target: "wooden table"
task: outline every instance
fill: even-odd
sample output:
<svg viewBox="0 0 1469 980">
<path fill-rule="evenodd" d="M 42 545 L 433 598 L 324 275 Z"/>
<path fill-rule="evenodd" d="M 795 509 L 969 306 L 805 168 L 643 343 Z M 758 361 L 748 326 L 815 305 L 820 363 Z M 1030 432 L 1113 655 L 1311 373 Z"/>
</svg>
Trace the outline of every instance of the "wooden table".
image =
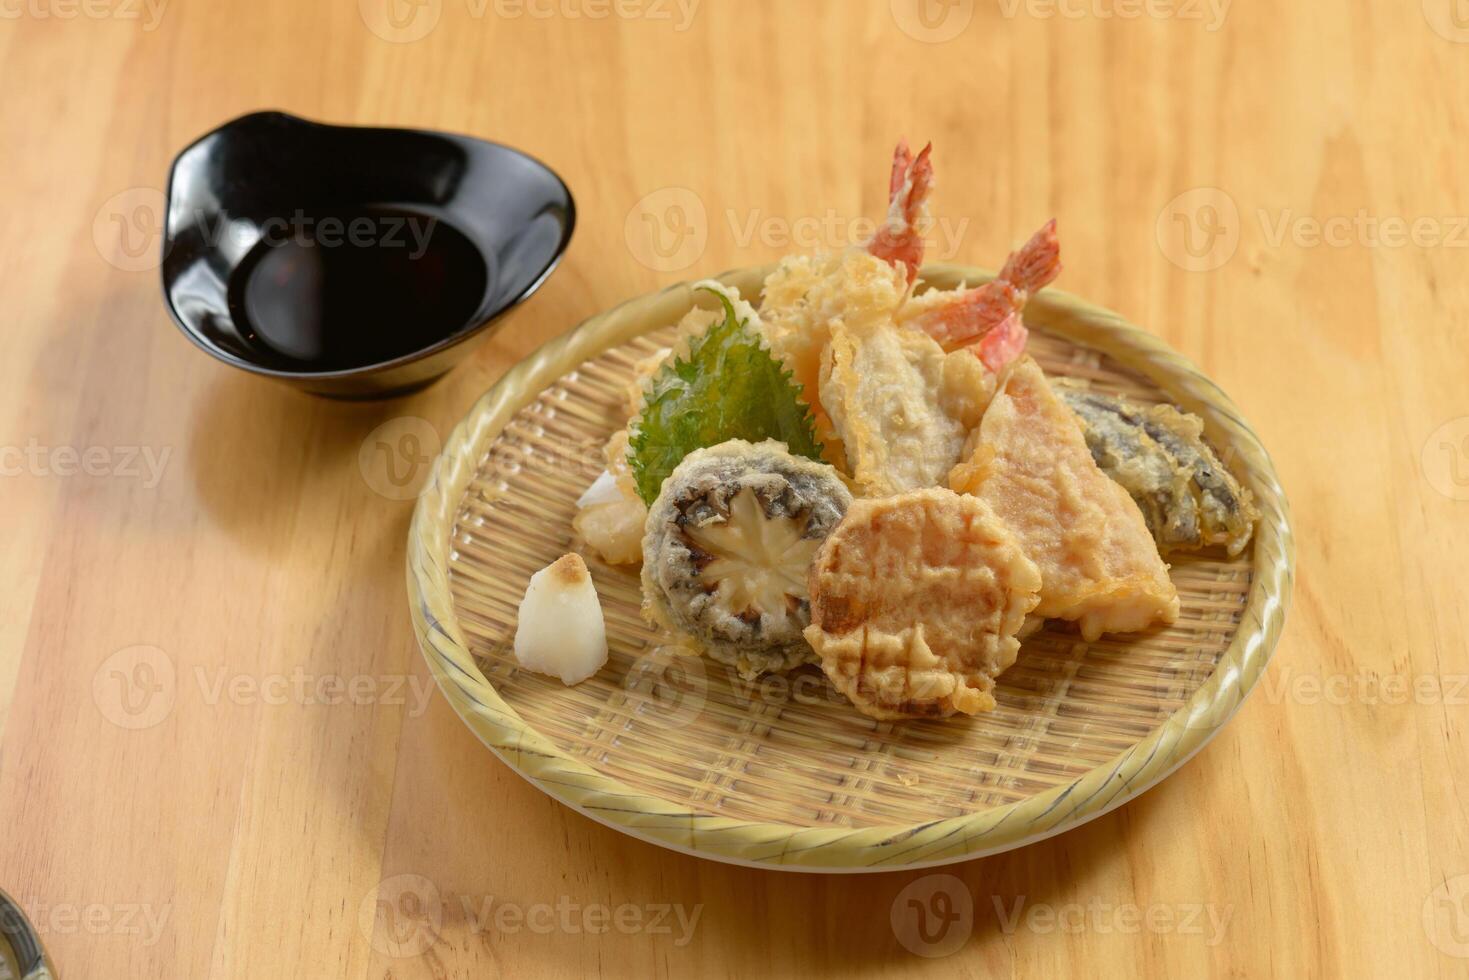
<svg viewBox="0 0 1469 980">
<path fill-rule="evenodd" d="M 1192 0 L 989 0 L 766 3 L 566 0 L 456 0 L 325 2 L 0 1 L 0 464 L 5 465 L 0 610 L 0 884 L 30 910 L 65 978 L 813 975 L 817 974 L 1443 976 L 1469 973 L 1469 725 L 1469 390 L 1469 198 L 1463 189 L 1469 38 L 1444 1 L 1205 5 Z M 733 868 L 665 852 L 620 836 L 546 799 L 492 757 L 432 691 L 409 627 L 402 568 L 411 505 L 359 451 L 376 427 L 416 417 L 441 436 L 507 365 L 591 313 L 664 284 L 816 245 L 837 246 L 882 209 L 887 157 L 897 136 L 935 143 L 941 240 L 929 254 L 989 266 L 1050 215 L 1059 218 L 1067 267 L 1060 285 L 1147 326 L 1202 364 L 1238 401 L 1273 453 L 1294 506 L 1300 561 L 1290 622 L 1265 682 L 1225 732 L 1172 779 L 1124 808 L 1056 840 L 927 875 L 797 876 Z M 159 191 L 173 153 L 218 122 L 266 106 L 333 121 L 415 125 L 482 135 L 527 149 L 560 171 L 577 194 L 580 226 L 562 269 L 471 360 L 430 391 L 396 402 L 351 405 L 315 400 L 214 363 L 183 340 L 163 311 L 156 268 Z M 968 894 L 974 912 L 932 945 L 898 941 L 912 882 L 933 913 Z M 437 935 L 386 933 L 373 905 L 382 885 L 439 903 Z"/>
</svg>

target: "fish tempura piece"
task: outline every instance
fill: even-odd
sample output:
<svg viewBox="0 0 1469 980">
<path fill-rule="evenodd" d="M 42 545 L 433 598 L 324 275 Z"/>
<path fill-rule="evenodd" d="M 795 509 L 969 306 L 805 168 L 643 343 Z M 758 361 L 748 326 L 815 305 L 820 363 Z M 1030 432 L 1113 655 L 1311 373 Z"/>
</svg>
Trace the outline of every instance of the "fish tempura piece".
<svg viewBox="0 0 1469 980">
<path fill-rule="evenodd" d="M 1137 631 L 1156 623 L 1173 623 L 1179 613 L 1179 598 L 1138 507 L 1125 490 L 1097 467 L 1074 415 L 1055 395 L 1037 363 L 1025 356 L 1009 370 L 967 446 L 968 460 L 953 469 L 949 486 L 987 501 L 1016 535 L 1026 555 L 1038 565 L 1043 583 L 1035 615 L 1077 621 L 1085 639 L 1094 640 L 1104 633 Z"/>
<path fill-rule="evenodd" d="M 936 717 L 993 710 L 995 678 L 1015 661 L 1019 646 L 1017 634 L 1037 600 L 1041 577 L 1004 523 L 979 499 L 936 488 L 883 499 L 857 499 L 818 552 L 810 572 L 811 622 L 804 635 L 820 657 L 824 672 L 863 714 L 879 719 L 919 716 Z"/>
<path fill-rule="evenodd" d="M 844 447 L 849 471 L 863 496 L 884 496 L 941 485 L 962 456 L 967 436 L 993 389 L 987 386 L 982 371 L 965 373 L 950 359 L 965 358 L 975 370 L 980 366 L 967 354 L 946 354 L 936 342 L 922 333 L 882 323 L 862 332 L 840 323 L 831 325 L 831 337 L 823 356 L 819 397 Z"/>
<path fill-rule="evenodd" d="M 841 441 L 819 396 L 822 354 L 830 338 L 832 324 L 840 323 L 863 333 L 892 321 L 908 290 L 902 267 L 895 267 L 861 249 L 849 249 L 832 257 L 787 257 L 764 281 L 759 326 L 772 352 L 783 362 L 812 408 L 818 437 L 825 447 L 824 458 L 836 465 L 846 465 Z"/>
</svg>

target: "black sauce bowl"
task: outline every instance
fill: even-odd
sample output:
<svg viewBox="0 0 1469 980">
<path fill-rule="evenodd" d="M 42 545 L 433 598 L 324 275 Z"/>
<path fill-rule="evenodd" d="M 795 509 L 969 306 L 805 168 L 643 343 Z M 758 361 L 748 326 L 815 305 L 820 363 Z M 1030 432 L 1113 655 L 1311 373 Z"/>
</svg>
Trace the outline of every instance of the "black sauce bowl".
<svg viewBox="0 0 1469 980">
<path fill-rule="evenodd" d="M 162 272 L 164 295 L 172 319 L 194 344 L 227 364 L 330 398 L 383 398 L 423 388 L 450 370 L 502 315 L 533 294 L 558 264 L 574 231 L 575 207 L 571 192 L 555 172 L 521 151 L 476 138 L 426 131 L 317 124 L 277 111 L 243 116 L 207 134 L 180 153 L 169 172 Z M 331 279 L 334 292 L 321 292 L 314 314 L 329 305 L 344 313 L 329 334 L 306 329 L 303 340 L 261 313 L 284 316 L 285 325 L 310 323 L 291 305 L 317 294 L 302 289 L 302 279 L 318 284 Z M 394 269 L 412 272 L 398 283 Z"/>
</svg>

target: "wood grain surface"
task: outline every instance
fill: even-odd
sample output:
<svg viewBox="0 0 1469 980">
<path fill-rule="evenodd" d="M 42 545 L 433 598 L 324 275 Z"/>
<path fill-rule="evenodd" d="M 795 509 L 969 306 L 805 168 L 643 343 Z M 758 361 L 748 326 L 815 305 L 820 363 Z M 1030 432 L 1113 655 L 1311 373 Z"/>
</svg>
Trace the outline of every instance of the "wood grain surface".
<svg viewBox="0 0 1469 980">
<path fill-rule="evenodd" d="M 1464 189 L 1469 19 L 1456 1 L 1276 4 L 1245 0 L 958 0 L 756 3 L 727 0 L 328 0 L 0 0 L 0 776 L 0 884 L 29 910 L 65 978 L 900 975 L 1461 976 L 1469 972 L 1469 821 L 1465 820 L 1469 599 L 1469 204 Z M 1019 851 L 933 873 L 800 877 L 720 866 L 631 841 L 548 800 L 489 755 L 433 691 L 412 637 L 404 594 L 405 480 L 427 467 L 422 457 L 505 367 L 591 313 L 661 285 L 815 246 L 840 246 L 882 210 L 887 158 L 897 136 L 936 144 L 936 257 L 991 266 L 1049 216 L 1060 221 L 1067 290 L 1119 311 L 1195 359 L 1234 397 L 1272 451 L 1293 506 L 1299 547 L 1294 609 L 1267 679 L 1223 734 L 1160 788 L 1082 829 Z M 524 147 L 560 171 L 578 196 L 579 228 L 562 269 L 467 362 L 430 391 L 390 403 L 351 405 L 316 400 L 212 362 L 173 329 L 161 303 L 156 260 L 162 183 L 174 152 L 226 118 L 270 106 L 329 121 L 438 127 Z"/>
</svg>

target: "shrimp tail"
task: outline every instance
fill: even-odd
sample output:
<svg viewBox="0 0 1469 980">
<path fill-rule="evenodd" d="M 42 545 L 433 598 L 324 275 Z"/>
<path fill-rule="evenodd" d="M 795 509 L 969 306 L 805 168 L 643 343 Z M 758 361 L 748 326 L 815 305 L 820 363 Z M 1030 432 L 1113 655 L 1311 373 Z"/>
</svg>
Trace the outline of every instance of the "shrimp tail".
<svg viewBox="0 0 1469 980">
<path fill-rule="evenodd" d="M 998 277 L 1010 283 L 1025 296 L 1032 295 L 1051 282 L 1058 276 L 1062 268 L 1059 258 L 1059 241 L 1056 230 L 1056 222 L 1054 218 L 1049 221 L 1020 249 L 1010 254 Z"/>
<path fill-rule="evenodd" d="M 913 162 L 913 156 L 905 138 L 900 138 L 895 151 L 890 177 L 888 199 L 890 203 L 896 199 L 906 180 L 908 171 Z"/>
<path fill-rule="evenodd" d="M 913 318 L 908 325 L 925 331 L 948 350 L 969 344 L 999 324 L 1021 307 L 1024 297 L 1006 280 L 997 278 L 983 285 L 956 293 L 953 298 Z"/>
<path fill-rule="evenodd" d="M 996 372 L 1023 354 L 1028 338 L 1028 330 L 1023 324 L 1020 314 L 1017 310 L 1009 314 L 1000 323 L 989 329 L 977 343 L 968 348 L 975 353 L 990 371 Z"/>
<path fill-rule="evenodd" d="M 933 305 L 908 321 L 909 325 L 925 331 L 947 349 L 971 348 L 987 363 L 1005 364 L 1023 350 L 1027 333 L 1019 316 L 1030 296 L 1054 280 L 1061 270 L 1056 222 L 1052 218 L 1019 249 L 1011 253 L 998 276 L 990 282 L 975 288 L 951 292 L 940 304 Z"/>
<path fill-rule="evenodd" d="M 905 140 L 900 140 L 895 151 L 889 184 L 889 210 L 884 224 L 867 245 L 867 251 L 892 265 L 905 267 L 909 286 L 914 282 L 922 262 L 924 247 L 922 227 L 928 219 L 927 201 L 933 185 L 932 144 L 927 144 L 914 158 Z"/>
</svg>

